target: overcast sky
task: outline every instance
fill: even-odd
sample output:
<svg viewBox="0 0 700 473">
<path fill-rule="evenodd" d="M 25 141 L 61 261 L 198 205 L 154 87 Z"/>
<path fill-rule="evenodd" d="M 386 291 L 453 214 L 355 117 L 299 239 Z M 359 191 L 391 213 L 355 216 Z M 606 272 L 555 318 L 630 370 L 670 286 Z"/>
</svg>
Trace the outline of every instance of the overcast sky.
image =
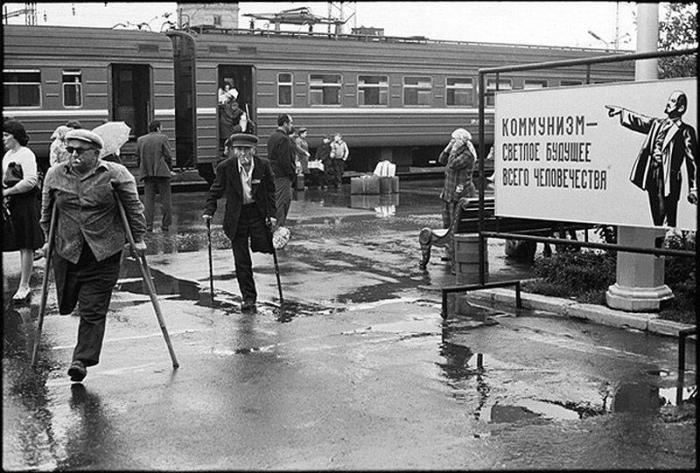
<svg viewBox="0 0 700 473">
<path fill-rule="evenodd" d="M 344 2 L 344 18 L 354 15 L 347 24 L 351 26 L 368 26 L 383 28 L 386 36 L 424 36 L 435 39 L 590 47 L 603 47 L 614 42 L 617 21 L 622 49 L 634 50 L 636 41 L 636 29 L 634 21 L 637 3 L 625 2 L 410 2 Z M 138 24 L 147 21 L 154 31 L 158 31 L 165 20 L 162 15 L 176 12 L 176 2 L 164 2 L 124 3 L 120 2 L 70 3 L 47 3 L 37 2 L 38 24 L 111 27 L 118 23 Z M 240 13 L 272 13 L 291 8 L 308 7 L 317 15 L 326 16 L 328 12 L 328 2 L 239 2 Z M 12 11 L 24 8 L 25 3 L 6 3 L 3 8 Z M 285 29 L 306 31 L 308 27 L 285 25 Z M 24 18 L 20 16 L 9 20 L 14 24 L 24 24 Z M 240 26 L 247 28 L 248 18 L 240 17 Z M 594 38 L 588 30 L 600 37 L 602 41 Z M 264 22 L 259 20 L 255 25 L 262 27 Z M 324 31 L 320 24 L 315 31 Z M 338 16 L 338 11 L 334 9 L 334 16 Z M 75 15 L 71 14 L 74 5 Z"/>
</svg>

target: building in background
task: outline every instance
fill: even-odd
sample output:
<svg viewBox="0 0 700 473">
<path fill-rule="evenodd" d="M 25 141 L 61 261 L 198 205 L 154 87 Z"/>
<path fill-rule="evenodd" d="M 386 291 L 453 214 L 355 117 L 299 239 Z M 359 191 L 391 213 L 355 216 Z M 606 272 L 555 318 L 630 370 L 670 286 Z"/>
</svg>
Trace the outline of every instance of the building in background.
<svg viewBox="0 0 700 473">
<path fill-rule="evenodd" d="M 238 2 L 219 2 L 215 3 L 177 3 L 178 18 L 181 26 L 198 27 L 209 27 L 229 29 L 237 29 L 239 24 L 239 6 Z"/>
</svg>

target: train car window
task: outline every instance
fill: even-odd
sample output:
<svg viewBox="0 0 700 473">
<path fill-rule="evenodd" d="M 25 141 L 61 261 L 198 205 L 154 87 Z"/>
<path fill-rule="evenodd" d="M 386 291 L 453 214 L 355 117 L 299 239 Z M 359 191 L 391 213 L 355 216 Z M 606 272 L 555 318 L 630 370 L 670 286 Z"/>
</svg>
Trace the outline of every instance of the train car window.
<svg viewBox="0 0 700 473">
<path fill-rule="evenodd" d="M 561 86 L 576 86 L 581 85 L 584 83 L 582 81 L 578 80 L 561 80 L 560 83 Z"/>
<path fill-rule="evenodd" d="M 422 105 L 427 106 L 431 105 L 432 95 L 432 77 L 404 77 L 403 93 L 404 105 Z"/>
<path fill-rule="evenodd" d="M 486 106 L 491 107 L 495 105 L 496 79 L 488 79 L 487 82 L 487 88 L 485 96 Z M 500 79 L 498 82 L 498 90 L 512 90 L 512 79 Z"/>
<path fill-rule="evenodd" d="M 388 105 L 389 86 L 388 81 L 388 76 L 378 76 L 360 75 L 358 78 L 358 105 L 381 105 L 385 106 Z"/>
<path fill-rule="evenodd" d="M 342 81 L 340 74 L 310 74 L 309 81 L 309 101 L 310 105 L 340 105 Z"/>
<path fill-rule="evenodd" d="M 41 107 L 41 72 L 38 70 L 3 70 L 3 84 L 4 92 L 3 105 L 6 107 Z"/>
<path fill-rule="evenodd" d="M 278 106 L 291 106 L 293 103 L 293 75 L 290 73 L 278 73 Z"/>
<path fill-rule="evenodd" d="M 473 83 L 472 78 L 446 78 L 446 106 L 469 106 L 473 105 Z"/>
<path fill-rule="evenodd" d="M 82 74 L 80 70 L 64 70 L 62 74 L 63 96 L 63 103 L 64 107 L 82 107 L 83 103 L 82 98 Z"/>
<path fill-rule="evenodd" d="M 546 88 L 547 86 L 547 81 L 545 80 L 526 80 L 525 79 L 523 88 L 526 89 L 535 89 Z"/>
</svg>

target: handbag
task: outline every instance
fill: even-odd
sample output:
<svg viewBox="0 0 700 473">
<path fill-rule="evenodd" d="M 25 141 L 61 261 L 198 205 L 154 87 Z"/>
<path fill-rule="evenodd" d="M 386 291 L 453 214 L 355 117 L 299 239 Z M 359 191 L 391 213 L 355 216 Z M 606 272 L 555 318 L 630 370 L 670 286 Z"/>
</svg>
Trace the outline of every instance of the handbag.
<svg viewBox="0 0 700 473">
<path fill-rule="evenodd" d="M 5 174 L 3 178 L 3 183 L 5 187 L 12 187 L 23 179 L 23 172 L 20 164 L 15 162 L 10 162 L 6 170 Z"/>
</svg>

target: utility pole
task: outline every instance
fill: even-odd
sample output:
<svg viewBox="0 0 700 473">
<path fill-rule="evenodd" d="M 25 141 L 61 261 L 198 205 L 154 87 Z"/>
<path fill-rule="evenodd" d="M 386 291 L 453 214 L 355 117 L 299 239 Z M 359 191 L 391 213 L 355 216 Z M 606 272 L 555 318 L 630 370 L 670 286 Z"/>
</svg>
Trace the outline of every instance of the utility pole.
<svg viewBox="0 0 700 473">
<path fill-rule="evenodd" d="M 4 9 L 3 19 L 5 20 L 5 24 L 9 24 L 9 19 L 17 16 L 24 15 L 25 21 L 25 25 L 31 26 L 35 26 L 37 24 L 36 9 L 36 3 L 32 2 L 27 2 L 24 9 L 8 12 L 6 5 Z"/>
<path fill-rule="evenodd" d="M 344 28 L 344 24 L 346 20 L 354 19 L 354 23 L 356 27 L 356 2 L 351 2 L 340 1 L 336 2 L 328 2 L 328 17 L 330 21 L 336 12 L 339 23 L 336 24 L 336 29 L 335 33 L 336 35 L 345 33 Z M 330 33 L 330 27 L 330 23 L 328 31 Z M 346 19 L 346 13 L 348 14 Z"/>
</svg>

